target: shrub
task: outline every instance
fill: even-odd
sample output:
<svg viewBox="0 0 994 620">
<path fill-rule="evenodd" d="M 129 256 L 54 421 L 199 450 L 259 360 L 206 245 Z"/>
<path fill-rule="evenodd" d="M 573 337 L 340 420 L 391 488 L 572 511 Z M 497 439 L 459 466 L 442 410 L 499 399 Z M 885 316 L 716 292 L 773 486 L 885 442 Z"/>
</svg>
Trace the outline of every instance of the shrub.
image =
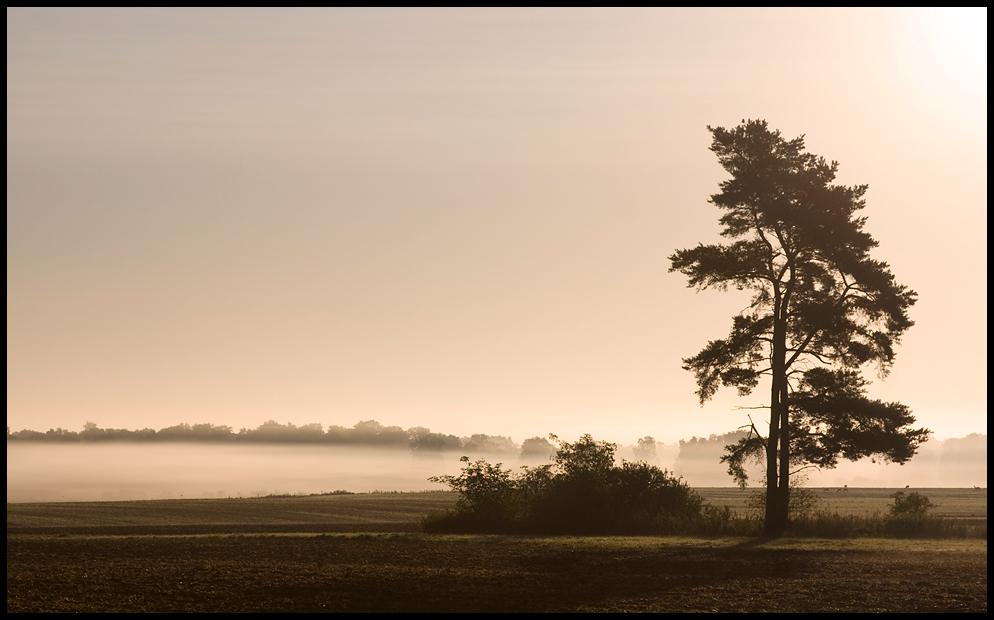
<svg viewBox="0 0 994 620">
<path fill-rule="evenodd" d="M 931 537 L 941 535 L 945 529 L 943 519 L 929 514 L 935 506 L 928 497 L 914 491 L 905 495 L 904 491 L 899 491 L 892 496 L 894 500 L 890 508 L 890 513 L 885 522 L 885 530 L 887 535 L 906 538 Z"/>
<path fill-rule="evenodd" d="M 538 437 L 535 437 L 525 440 L 522 444 L 520 455 L 520 459 L 533 460 L 548 460 L 555 454 L 556 449 L 546 438 Z"/>
<path fill-rule="evenodd" d="M 614 455 L 616 444 L 595 440 L 588 434 L 575 443 L 560 442 L 551 467 L 544 472 L 533 477 L 533 482 L 543 481 L 541 490 L 533 488 L 529 494 L 521 525 L 527 531 L 541 533 L 593 534 L 611 532 L 614 511 L 611 505 L 611 492 L 609 477 L 614 466 Z"/>
<path fill-rule="evenodd" d="M 457 502 L 457 511 L 461 516 L 459 522 L 488 524 L 494 526 L 504 523 L 511 522 L 515 519 L 514 492 L 514 483 L 510 470 L 503 469 L 501 463 L 493 465 L 482 459 L 470 463 L 468 457 L 462 456 L 461 462 L 467 463 L 459 476 L 448 475 L 431 477 L 428 481 L 447 484 L 461 495 Z"/>
<path fill-rule="evenodd" d="M 621 467 L 614 467 L 610 476 L 611 500 L 616 513 L 616 522 L 624 529 L 634 533 L 657 531 L 669 533 L 684 529 L 695 519 L 700 516 L 703 502 L 682 480 L 655 466 L 642 462 L 631 463 L 623 460 Z"/>
<path fill-rule="evenodd" d="M 595 440 L 588 434 L 575 443 L 560 442 L 552 463 L 532 468 L 524 467 L 519 476 L 481 460 L 471 463 L 466 456 L 462 459 L 466 464 L 459 476 L 436 476 L 428 480 L 447 484 L 460 495 L 456 509 L 448 513 L 431 515 L 422 522 L 427 531 L 469 532 L 501 532 L 586 534 L 637 533 L 669 533 L 686 530 L 700 516 L 703 502 L 682 480 L 663 470 L 643 462 L 614 464 L 616 444 Z"/>
<path fill-rule="evenodd" d="M 892 496 L 893 502 L 890 508 L 890 513 L 892 516 L 913 515 L 926 515 L 934 506 L 928 497 L 915 492 L 905 495 L 904 491 L 899 491 Z"/>
</svg>

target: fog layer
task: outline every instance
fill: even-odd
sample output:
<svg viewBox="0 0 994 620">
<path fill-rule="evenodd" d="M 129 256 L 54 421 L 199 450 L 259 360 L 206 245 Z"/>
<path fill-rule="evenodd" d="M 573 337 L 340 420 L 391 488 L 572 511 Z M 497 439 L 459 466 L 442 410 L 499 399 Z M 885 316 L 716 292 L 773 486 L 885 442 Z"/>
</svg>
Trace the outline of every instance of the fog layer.
<svg viewBox="0 0 994 620">
<path fill-rule="evenodd" d="M 7 447 L 7 502 L 128 500 L 180 498 L 249 497 L 272 494 L 306 494 L 346 490 L 351 492 L 441 490 L 446 487 L 426 481 L 429 476 L 459 473 L 461 452 L 451 451 L 416 457 L 410 450 L 311 445 L 252 445 L 112 443 L 53 444 L 30 442 L 8 442 Z M 915 487 L 987 487 L 986 435 L 974 434 L 963 438 L 930 441 L 908 465 L 842 462 L 836 470 L 807 470 L 808 486 Z M 653 463 L 677 473 L 693 486 L 733 486 L 719 459 L 725 440 L 717 437 L 658 446 Z M 515 468 L 530 463 L 508 454 L 485 456 L 491 462 Z M 635 460 L 634 447 L 619 447 L 617 458 Z M 760 472 L 756 469 L 750 486 L 762 486 Z"/>
</svg>

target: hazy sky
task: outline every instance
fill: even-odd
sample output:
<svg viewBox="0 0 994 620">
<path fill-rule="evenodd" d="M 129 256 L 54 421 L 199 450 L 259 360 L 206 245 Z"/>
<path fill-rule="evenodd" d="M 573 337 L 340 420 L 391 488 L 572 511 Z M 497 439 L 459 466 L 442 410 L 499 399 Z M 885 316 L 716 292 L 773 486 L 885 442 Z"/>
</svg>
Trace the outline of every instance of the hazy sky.
<svg viewBox="0 0 994 620">
<path fill-rule="evenodd" d="M 647 434 L 663 441 L 732 430 L 747 421 L 739 407 L 766 404 L 766 387 L 745 399 L 729 390 L 701 408 L 682 360 L 729 331 L 732 316 L 746 305 L 746 293 L 694 292 L 666 259 L 674 250 L 719 240 L 718 210 L 706 202 L 725 175 L 711 151 L 707 125 L 731 127 L 748 118 L 763 118 L 789 138 L 805 133 L 809 151 L 840 162 L 841 184 L 869 184 L 866 228 L 881 244 L 874 254 L 920 297 L 891 376 L 870 386 L 871 397 L 903 401 L 941 439 L 987 430 L 987 10 L 699 10 L 123 10 L 7 9 L 7 424 L 13 429 L 81 428 L 88 419 L 103 427 L 157 428 L 183 422 L 255 427 L 265 421 L 351 425 L 365 419 L 462 435 L 479 432 L 524 438 L 555 432 L 568 439 L 585 432 L 623 443 Z"/>
</svg>

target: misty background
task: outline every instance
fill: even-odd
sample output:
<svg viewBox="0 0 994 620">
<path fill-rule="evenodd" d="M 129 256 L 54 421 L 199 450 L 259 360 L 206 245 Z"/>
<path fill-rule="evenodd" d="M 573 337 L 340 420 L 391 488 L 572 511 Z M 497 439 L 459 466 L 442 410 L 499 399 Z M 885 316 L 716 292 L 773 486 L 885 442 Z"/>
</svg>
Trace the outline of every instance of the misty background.
<svg viewBox="0 0 994 620">
<path fill-rule="evenodd" d="M 255 429 L 234 430 L 209 424 L 182 424 L 158 430 L 130 431 L 101 428 L 89 422 L 81 432 L 53 429 L 45 433 L 28 431 L 7 433 L 7 502 L 80 501 L 263 496 L 273 494 L 305 494 L 344 491 L 350 492 L 447 490 L 444 485 L 428 483 L 427 477 L 459 473 L 463 454 L 516 469 L 548 462 L 556 446 L 545 436 L 517 442 L 510 437 L 479 434 L 463 437 L 436 432 L 424 427 L 386 427 L 374 421 L 362 421 L 349 428 L 333 425 L 325 432 L 320 424 L 298 426 L 270 421 Z M 987 436 L 973 433 L 967 437 L 926 442 L 907 465 L 842 461 L 836 469 L 803 471 L 808 487 L 985 487 L 987 483 Z M 743 430 L 665 444 L 646 436 L 634 445 L 619 445 L 616 460 L 642 460 L 674 472 L 694 487 L 734 485 L 719 460 L 726 446 L 744 436 Z M 755 465 L 750 468 L 750 487 L 762 487 L 762 469 Z"/>
<path fill-rule="evenodd" d="M 553 432 L 570 441 L 585 433 L 630 446 L 646 435 L 661 441 L 660 466 L 685 467 L 691 484 L 731 484 L 678 462 L 680 439 L 727 434 L 748 422 L 741 408 L 764 405 L 763 389 L 744 399 L 726 390 L 701 407 L 683 360 L 726 331 L 749 297 L 740 291 L 694 293 L 666 258 L 676 249 L 719 240 L 718 210 L 706 202 L 724 178 L 705 129 L 762 117 L 789 139 L 804 134 L 809 152 L 840 162 L 838 183 L 868 184 L 866 229 L 881 245 L 872 255 L 920 295 L 890 377 L 869 376 L 869 398 L 905 403 L 935 436 L 905 468 L 844 464 L 826 480 L 940 485 L 926 455 L 946 463 L 945 441 L 987 433 L 987 9 L 121 9 L 7 8 L 7 429 L 77 429 L 87 420 L 101 429 L 163 429 L 181 420 L 209 420 L 219 426 L 256 429 L 268 420 L 372 420 L 405 430 L 420 425 L 459 438 L 481 433 L 523 440 Z M 146 496 L 237 493 L 426 488 L 420 471 L 406 448 L 389 456 L 399 473 L 418 470 L 409 481 L 348 477 L 379 469 L 372 456 L 351 467 L 337 446 L 54 445 L 8 441 L 8 501 L 32 484 L 90 498 L 131 485 Z M 109 474 L 129 479 L 102 487 Z"/>
</svg>

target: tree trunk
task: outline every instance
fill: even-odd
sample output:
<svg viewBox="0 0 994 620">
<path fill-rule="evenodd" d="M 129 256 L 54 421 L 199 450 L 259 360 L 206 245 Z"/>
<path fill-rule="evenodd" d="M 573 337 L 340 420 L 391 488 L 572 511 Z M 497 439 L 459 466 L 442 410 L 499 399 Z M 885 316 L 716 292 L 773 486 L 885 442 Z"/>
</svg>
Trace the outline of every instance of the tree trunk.
<svg viewBox="0 0 994 620">
<path fill-rule="evenodd" d="M 780 397 L 779 404 L 781 416 L 780 435 L 779 466 L 780 470 L 778 491 L 780 498 L 777 504 L 778 514 L 776 518 L 777 535 L 782 535 L 786 530 L 789 524 L 790 466 L 790 458 L 789 443 L 790 439 L 788 422 L 789 418 L 788 389 L 785 371 L 780 388 Z"/>
<path fill-rule="evenodd" d="M 771 414 L 770 420 L 771 428 L 767 446 L 767 483 L 764 528 L 764 534 L 768 536 L 778 536 L 779 532 L 775 526 L 779 512 L 777 504 L 781 500 L 777 482 L 778 472 L 777 464 L 778 442 L 777 428 L 779 415 L 775 412 Z"/>
<path fill-rule="evenodd" d="M 764 535 L 774 537 L 782 535 L 786 530 L 788 522 L 789 488 L 789 462 L 787 416 L 786 339 L 786 322 L 780 318 L 780 299 L 777 293 L 774 304 L 774 321 L 771 363 L 771 401 L 770 430 L 767 454 L 767 494 Z"/>
</svg>

